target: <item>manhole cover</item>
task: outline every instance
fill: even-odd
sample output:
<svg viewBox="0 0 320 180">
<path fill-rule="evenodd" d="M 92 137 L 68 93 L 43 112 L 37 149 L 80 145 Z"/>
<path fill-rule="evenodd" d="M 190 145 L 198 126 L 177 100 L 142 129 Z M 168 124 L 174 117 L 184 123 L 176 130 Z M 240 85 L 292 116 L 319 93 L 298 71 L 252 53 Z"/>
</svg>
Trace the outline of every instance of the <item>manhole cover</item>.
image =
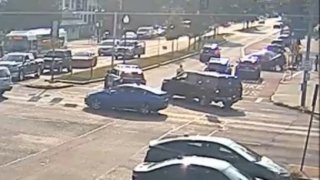
<svg viewBox="0 0 320 180">
<path fill-rule="evenodd" d="M 63 105 L 66 107 L 74 108 L 78 106 L 77 104 L 76 104 L 67 103 Z"/>
<path fill-rule="evenodd" d="M 64 98 L 53 98 L 50 102 L 50 104 L 56 104 L 60 103 L 63 99 Z"/>
</svg>

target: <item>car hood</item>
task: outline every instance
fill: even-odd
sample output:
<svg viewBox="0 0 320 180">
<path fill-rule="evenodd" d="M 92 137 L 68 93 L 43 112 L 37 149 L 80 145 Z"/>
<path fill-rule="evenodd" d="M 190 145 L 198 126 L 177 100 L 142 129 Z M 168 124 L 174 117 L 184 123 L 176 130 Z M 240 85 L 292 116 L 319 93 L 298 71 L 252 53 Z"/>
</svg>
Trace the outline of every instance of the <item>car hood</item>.
<svg viewBox="0 0 320 180">
<path fill-rule="evenodd" d="M 17 66 L 23 64 L 21 62 L 9 61 L 0 61 L 0 66 Z"/>
<path fill-rule="evenodd" d="M 271 171 L 276 173 L 280 175 L 281 174 L 289 174 L 288 170 L 284 168 L 277 164 L 269 158 L 264 156 L 263 156 L 259 162 L 257 162 L 257 164 L 266 168 Z"/>
</svg>

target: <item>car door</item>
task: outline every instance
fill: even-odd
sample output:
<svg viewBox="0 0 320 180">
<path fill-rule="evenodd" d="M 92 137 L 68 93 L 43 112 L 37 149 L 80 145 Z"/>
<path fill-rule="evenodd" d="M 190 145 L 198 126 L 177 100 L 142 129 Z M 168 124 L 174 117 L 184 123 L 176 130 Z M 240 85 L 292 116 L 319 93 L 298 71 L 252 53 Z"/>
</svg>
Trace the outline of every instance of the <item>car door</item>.
<svg viewBox="0 0 320 180">
<path fill-rule="evenodd" d="M 219 171 L 215 169 L 192 165 L 187 168 L 187 175 L 185 179 L 186 180 L 229 180 L 229 179 L 226 175 Z"/>
<path fill-rule="evenodd" d="M 30 68 L 30 73 L 36 73 L 38 69 L 38 64 L 33 57 L 32 57 L 28 55 L 26 57 L 29 59 L 30 65 L 29 64 Z"/>
<path fill-rule="evenodd" d="M 32 65 L 31 61 L 27 55 L 24 56 L 23 65 L 23 70 L 25 75 L 29 75 L 29 74 L 33 73 Z"/>
<path fill-rule="evenodd" d="M 110 90 L 112 93 L 113 91 L 112 96 L 110 99 L 112 102 L 114 108 L 122 109 L 126 109 L 131 105 L 127 104 L 130 102 L 130 98 L 129 93 L 130 93 L 130 89 L 126 87 L 117 87 L 115 88 L 111 88 Z"/>
</svg>

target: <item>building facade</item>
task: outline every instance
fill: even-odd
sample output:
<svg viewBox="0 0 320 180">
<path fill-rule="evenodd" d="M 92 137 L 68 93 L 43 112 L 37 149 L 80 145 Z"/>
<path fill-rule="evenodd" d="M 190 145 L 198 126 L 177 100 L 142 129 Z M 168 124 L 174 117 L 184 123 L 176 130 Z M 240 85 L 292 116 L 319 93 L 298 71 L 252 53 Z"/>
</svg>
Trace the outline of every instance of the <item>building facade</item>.
<svg viewBox="0 0 320 180">
<path fill-rule="evenodd" d="M 61 22 L 61 27 L 65 29 L 66 30 L 68 34 L 68 38 L 72 40 L 75 39 L 86 38 L 91 36 L 95 34 L 96 17 L 95 13 L 98 9 L 98 5 L 97 0 L 61 0 L 59 7 L 59 9 L 62 13 Z"/>
</svg>

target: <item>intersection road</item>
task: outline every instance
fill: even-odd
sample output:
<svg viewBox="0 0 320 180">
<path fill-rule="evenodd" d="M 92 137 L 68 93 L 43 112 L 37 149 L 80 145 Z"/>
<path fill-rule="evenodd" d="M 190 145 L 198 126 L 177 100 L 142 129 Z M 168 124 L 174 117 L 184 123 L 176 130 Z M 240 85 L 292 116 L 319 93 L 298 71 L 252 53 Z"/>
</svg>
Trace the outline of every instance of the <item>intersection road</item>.
<svg viewBox="0 0 320 180">
<path fill-rule="evenodd" d="M 203 108 L 194 103 L 186 103 L 180 100 L 173 101 L 168 109 L 162 111 L 159 115 L 143 116 L 134 113 L 104 112 L 93 112 L 83 106 L 83 98 L 87 92 L 103 87 L 101 83 L 53 91 L 45 91 L 26 88 L 18 85 L 13 92 L 8 94 L 8 99 L 0 103 L 0 179 L 53 180 L 59 179 L 78 180 L 98 179 L 103 180 L 125 180 L 130 179 L 132 167 L 143 160 L 149 140 L 176 135 L 188 134 L 229 137 L 242 143 L 260 153 L 268 156 L 284 165 L 299 164 L 308 124 L 308 116 L 299 112 L 272 105 L 268 100 L 273 88 L 277 86 L 276 82 L 283 76 L 279 73 L 263 72 L 264 82 L 261 84 L 245 84 L 245 98 L 234 105 L 233 109 L 227 111 L 215 106 Z M 315 121 L 313 125 L 306 162 L 308 166 L 319 167 L 319 122 Z M 149 86 L 159 87 L 163 78 L 172 77 L 179 63 L 168 65 L 146 72 L 146 76 Z M 235 60 L 239 57 L 241 46 L 255 39 L 260 35 L 242 34 L 242 38 L 229 39 L 229 43 L 223 46 L 223 54 Z M 187 59 L 182 62 L 185 68 L 191 70 L 199 70 L 203 68 L 196 57 Z M 66 104 L 74 104 L 78 107 L 65 107 Z"/>
</svg>

